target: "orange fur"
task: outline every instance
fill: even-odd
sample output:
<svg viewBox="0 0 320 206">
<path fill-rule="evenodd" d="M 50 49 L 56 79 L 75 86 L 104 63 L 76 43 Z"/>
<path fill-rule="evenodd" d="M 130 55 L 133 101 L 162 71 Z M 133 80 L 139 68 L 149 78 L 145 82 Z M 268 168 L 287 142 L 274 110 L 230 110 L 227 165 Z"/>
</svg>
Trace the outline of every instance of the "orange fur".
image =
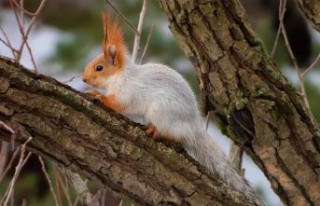
<svg viewBox="0 0 320 206">
<path fill-rule="evenodd" d="M 108 62 L 112 62 L 113 57 L 110 53 L 110 48 L 115 48 L 116 54 L 114 58 L 114 63 L 117 68 L 118 69 L 122 69 L 124 65 L 126 52 L 126 49 L 123 38 L 123 33 L 120 28 L 117 21 L 112 22 L 109 14 L 104 12 L 103 14 L 104 28 L 104 38 L 103 49 L 105 58 Z"/>
<path fill-rule="evenodd" d="M 121 30 L 119 27 L 117 22 L 111 22 L 110 17 L 107 13 L 103 13 L 104 27 L 104 34 L 103 53 L 99 55 L 87 65 L 82 74 L 83 81 L 92 86 L 100 88 L 105 88 L 105 80 L 109 77 L 118 73 L 122 70 L 124 66 L 125 56 L 126 49 L 123 40 L 123 35 Z M 103 103 L 107 107 L 115 111 L 120 113 L 124 111 L 124 105 L 119 104 L 116 98 L 115 94 L 104 96 L 96 91 L 92 90 L 87 92 Z M 104 69 L 97 71 L 97 66 L 101 65 Z"/>
<path fill-rule="evenodd" d="M 152 124 L 148 124 L 147 129 L 145 132 L 147 135 L 151 135 L 152 133 L 153 137 L 160 135 L 159 134 L 159 133 L 157 129 Z"/>
<path fill-rule="evenodd" d="M 113 65 L 108 64 L 106 60 L 105 59 L 103 54 L 99 54 L 95 59 L 88 63 L 88 64 L 85 68 L 82 74 L 82 77 L 83 81 L 92 86 L 100 88 L 103 88 L 105 79 L 111 76 L 116 74 L 121 71 L 118 68 Z M 99 65 L 102 65 L 104 69 L 101 71 L 96 71 L 96 67 Z"/>
<path fill-rule="evenodd" d="M 115 111 L 116 112 L 120 113 L 124 111 L 124 106 L 117 101 L 115 95 L 112 95 L 104 96 L 98 92 L 94 90 L 88 90 L 90 91 L 86 91 L 86 95 L 87 94 L 94 96 L 95 99 L 97 99 L 103 103 L 103 105 Z"/>
<path fill-rule="evenodd" d="M 105 96 L 101 96 L 100 99 L 103 104 L 109 108 L 110 108 L 116 112 L 121 113 L 124 111 L 124 106 L 119 103 L 116 99 L 116 97 L 113 93 L 112 95 Z"/>
<path fill-rule="evenodd" d="M 148 135 L 152 135 L 152 138 L 156 140 L 159 139 L 165 139 L 170 141 L 174 141 L 175 138 L 172 137 L 163 133 L 159 132 L 157 128 L 153 125 L 150 123 L 149 123 L 145 132 Z"/>
<path fill-rule="evenodd" d="M 103 13 L 104 30 L 103 53 L 99 55 L 88 64 L 84 70 L 82 74 L 83 80 L 88 84 L 92 86 L 97 87 L 104 88 L 104 80 L 109 77 L 118 73 L 123 70 L 125 61 L 126 49 L 123 39 L 123 34 L 117 22 L 111 22 L 109 14 Z M 99 65 L 103 65 L 103 71 L 96 71 L 96 67 Z"/>
</svg>

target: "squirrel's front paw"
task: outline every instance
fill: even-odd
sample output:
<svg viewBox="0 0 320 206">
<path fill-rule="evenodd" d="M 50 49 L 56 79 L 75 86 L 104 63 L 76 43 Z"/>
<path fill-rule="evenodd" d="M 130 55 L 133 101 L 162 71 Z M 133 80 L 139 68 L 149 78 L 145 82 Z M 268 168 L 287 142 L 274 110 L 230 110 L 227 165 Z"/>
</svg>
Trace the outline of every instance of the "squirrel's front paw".
<svg viewBox="0 0 320 206">
<path fill-rule="evenodd" d="M 101 94 L 98 92 L 94 90 L 87 90 L 85 93 L 86 95 L 89 99 L 94 101 L 95 102 L 99 101 L 101 97 Z"/>
</svg>

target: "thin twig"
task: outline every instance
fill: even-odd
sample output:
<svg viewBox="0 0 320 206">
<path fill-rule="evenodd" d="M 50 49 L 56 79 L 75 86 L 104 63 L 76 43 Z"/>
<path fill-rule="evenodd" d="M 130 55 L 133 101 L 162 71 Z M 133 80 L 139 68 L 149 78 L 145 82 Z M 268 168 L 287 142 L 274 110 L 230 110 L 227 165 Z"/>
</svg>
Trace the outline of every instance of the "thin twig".
<svg viewBox="0 0 320 206">
<path fill-rule="evenodd" d="M 298 64 L 291 47 L 288 38 L 284 24 L 283 20 L 283 16 L 280 16 L 280 22 L 281 32 L 284 39 L 285 43 L 286 46 L 290 57 L 292 61 L 294 67 L 299 70 L 299 68 Z M 282 3 L 284 7 L 283 9 L 285 12 L 286 0 L 280 0 L 280 2 L 284 2 Z"/>
<path fill-rule="evenodd" d="M 305 75 L 314 68 L 320 59 L 320 52 L 317 57 L 315 59 L 305 71 L 301 73 L 302 78 L 304 78 Z"/>
<path fill-rule="evenodd" d="M 20 10 L 20 14 L 22 23 L 24 25 L 25 24 L 24 11 L 25 10 Z M 21 7 L 24 7 L 24 0 L 20 0 L 20 3 Z M 15 1 L 13 0 L 12 0 L 13 2 Z"/>
<path fill-rule="evenodd" d="M 73 80 L 81 77 L 81 75 L 76 75 L 78 76 L 74 76 L 70 78 L 70 79 L 63 82 L 62 83 L 66 84 L 73 81 Z"/>
<path fill-rule="evenodd" d="M 58 175 L 55 169 L 53 167 L 54 177 L 55 182 L 56 188 L 55 186 L 56 190 L 56 193 L 59 204 L 60 205 L 64 204 L 62 202 L 62 198 L 61 191 L 60 189 L 61 185 L 58 180 L 58 176 L 57 178 Z"/>
<path fill-rule="evenodd" d="M 35 16 L 39 14 L 39 12 L 35 11 L 36 12 L 31 12 L 27 10 L 22 6 L 21 6 L 14 0 L 11 1 L 15 4 L 15 6 L 21 10 L 26 14 L 30 15 L 31 16 Z"/>
<path fill-rule="evenodd" d="M 18 147 L 14 152 L 13 155 L 12 155 L 10 160 L 7 166 L 3 172 L 0 177 L 0 182 L 1 182 L 9 170 L 10 170 L 15 159 L 20 150 Z"/>
<path fill-rule="evenodd" d="M 123 13 L 112 4 L 109 0 L 105 0 L 106 3 L 118 14 L 119 14 L 119 15 L 129 26 L 135 34 L 135 35 L 139 33 L 133 24 L 127 19 Z"/>
<path fill-rule="evenodd" d="M 20 19 L 19 17 L 16 8 L 16 2 L 13 0 L 9 0 L 10 4 L 14 12 L 16 20 L 18 24 L 20 33 L 22 37 L 22 42 L 19 49 L 18 50 L 18 54 L 16 58 L 17 61 L 19 61 L 21 57 L 24 46 L 25 44 L 27 48 L 31 59 L 31 61 L 34 67 L 35 72 L 37 72 L 37 66 L 31 49 L 29 44 L 27 40 L 30 32 L 35 22 L 38 15 L 44 7 L 47 0 L 42 0 L 36 11 L 35 15 L 32 18 L 26 30 L 25 30 L 23 21 L 24 15 L 23 11 L 21 9 Z M 23 1 L 21 1 L 21 3 L 20 7 L 23 7 Z"/>
<path fill-rule="evenodd" d="M 31 50 L 30 46 L 28 42 L 25 43 L 30 56 L 31 61 L 34 67 L 34 70 L 37 74 L 38 70 L 37 65 L 36 65 L 32 50 Z"/>
<path fill-rule="evenodd" d="M 22 42 L 19 49 L 18 50 L 17 54 L 16 59 L 18 62 L 20 61 L 24 45 L 25 38 L 24 33 L 24 26 L 21 22 L 19 18 L 19 16 L 16 9 L 15 10 L 15 6 L 13 4 L 13 0 L 9 0 L 9 1 L 11 8 L 12 9 L 16 19 L 16 23 L 17 22 L 20 33 L 22 36 L 23 41 Z"/>
<path fill-rule="evenodd" d="M 284 17 L 286 10 L 286 0 L 284 2 L 280 1 L 279 4 L 278 14 L 279 16 L 279 26 L 278 28 L 276 37 L 273 47 L 271 54 L 271 57 L 273 57 L 275 53 L 275 51 L 277 47 L 280 36 L 282 30 L 280 24 L 281 20 L 283 22 Z"/>
<path fill-rule="evenodd" d="M 56 204 L 57 205 L 59 206 L 60 205 L 58 201 L 57 196 L 55 192 L 50 178 L 46 170 L 44 162 L 41 157 L 42 156 L 38 156 L 39 162 L 40 160 L 41 168 L 46 178 L 49 185 L 50 190 L 53 196 L 54 200 Z"/>
<path fill-rule="evenodd" d="M 16 58 L 17 52 L 17 51 L 12 45 L 6 33 L 1 26 L 0 24 L 0 30 L 3 35 L 5 39 L 6 40 L 2 40 L 1 38 L 1 40 L 11 51 L 14 58 Z"/>
<path fill-rule="evenodd" d="M 136 62 L 137 57 L 140 49 L 140 43 L 142 31 L 144 19 L 145 19 L 146 9 L 148 1 L 149 0 L 143 0 L 142 8 L 139 16 L 139 20 L 137 29 L 138 33 L 136 34 L 135 35 L 134 39 L 134 43 L 133 47 L 132 56 L 131 58 L 132 62 Z"/>
<path fill-rule="evenodd" d="M 0 126 L 4 127 L 7 131 L 11 132 L 12 136 L 11 134 L 11 140 L 12 148 L 14 148 L 14 142 L 16 134 L 14 130 L 6 124 L 4 122 L 0 121 Z"/>
<path fill-rule="evenodd" d="M 148 48 L 151 38 L 152 35 L 154 31 L 155 25 L 156 24 L 152 24 L 151 28 L 147 37 L 146 43 L 144 47 L 143 52 L 138 63 L 139 64 L 141 64 L 144 57 Z"/>
<path fill-rule="evenodd" d="M 0 125 L 6 129 L 8 131 L 13 134 L 16 132 L 10 127 L 6 124 L 0 120 Z"/>
<path fill-rule="evenodd" d="M 274 57 L 275 52 L 278 45 L 278 44 L 280 37 L 281 32 L 281 28 L 279 25 L 277 32 L 276 38 L 274 42 L 272 50 L 270 55 L 272 56 L 270 57 Z"/>
<path fill-rule="evenodd" d="M 1 177 L 4 172 L 6 167 L 6 164 L 8 160 L 10 148 L 10 144 L 7 142 L 3 141 L 1 144 L 0 157 L 0 175 Z"/>
<path fill-rule="evenodd" d="M 306 108 L 310 111 L 310 107 L 309 102 L 307 98 L 306 91 L 304 86 L 302 74 L 300 70 L 296 59 L 293 53 L 292 49 L 290 45 L 286 31 L 283 20 L 284 15 L 279 17 L 280 24 L 282 36 L 283 36 L 285 43 L 287 49 L 290 57 L 292 61 L 293 65 L 297 72 L 300 84 L 300 88 L 302 93 L 302 97 L 305 103 Z M 283 13 L 285 10 L 286 4 L 286 0 L 280 0 L 280 7 L 282 4 Z"/>
<path fill-rule="evenodd" d="M 57 184 L 59 184 L 60 185 L 67 200 L 69 206 L 72 206 L 73 205 L 71 199 L 68 188 L 67 187 L 61 176 L 62 175 L 58 167 L 54 163 L 53 168 L 53 170 L 55 175 L 56 181 L 57 179 Z"/>
<path fill-rule="evenodd" d="M 206 116 L 206 132 L 208 130 L 210 119 L 212 112 L 211 114 L 211 110 L 210 112 L 209 110 Z"/>
<path fill-rule="evenodd" d="M 233 142 L 230 148 L 229 155 L 229 159 L 234 168 L 236 168 L 239 174 L 241 174 L 242 162 L 243 153 L 243 149 L 242 149 L 237 145 L 234 143 Z"/>
<path fill-rule="evenodd" d="M 28 200 L 25 198 L 23 198 L 21 206 L 28 206 Z"/>
<path fill-rule="evenodd" d="M 19 161 L 16 167 L 14 175 L 11 180 L 10 184 L 1 201 L 0 205 L 6 206 L 7 205 L 10 198 L 12 194 L 15 184 L 20 173 L 23 167 L 29 158 L 32 153 L 30 151 L 25 158 L 25 152 L 26 146 L 32 139 L 32 137 L 29 137 L 25 143 L 20 146 L 21 147 L 21 151 Z"/>
</svg>

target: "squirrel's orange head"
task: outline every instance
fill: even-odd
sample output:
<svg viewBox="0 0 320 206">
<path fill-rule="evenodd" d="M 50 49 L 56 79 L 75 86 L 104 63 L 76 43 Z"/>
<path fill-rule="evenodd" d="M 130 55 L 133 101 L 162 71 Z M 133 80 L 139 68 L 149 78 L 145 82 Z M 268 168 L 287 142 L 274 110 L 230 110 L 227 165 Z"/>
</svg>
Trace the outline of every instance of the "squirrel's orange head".
<svg viewBox="0 0 320 206">
<path fill-rule="evenodd" d="M 104 83 L 106 79 L 113 75 L 117 74 L 117 73 L 122 71 L 124 66 L 125 60 L 126 47 L 125 47 L 123 39 L 123 33 L 119 27 L 117 22 L 111 22 L 110 17 L 107 13 L 103 13 L 104 30 L 103 53 L 99 55 L 88 64 L 83 71 L 82 76 L 83 81 L 92 86 L 99 87 L 104 87 Z"/>
</svg>

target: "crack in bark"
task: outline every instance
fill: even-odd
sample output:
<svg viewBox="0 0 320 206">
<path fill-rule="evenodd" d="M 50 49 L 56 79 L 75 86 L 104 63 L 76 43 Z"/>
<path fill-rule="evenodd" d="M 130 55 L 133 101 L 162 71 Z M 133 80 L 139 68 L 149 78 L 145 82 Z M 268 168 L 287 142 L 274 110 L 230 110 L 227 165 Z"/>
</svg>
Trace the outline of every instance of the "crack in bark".
<svg viewBox="0 0 320 206">
<path fill-rule="evenodd" d="M 283 161 L 281 157 L 279 155 L 277 150 L 275 153 L 275 156 L 278 162 L 282 169 L 282 171 L 284 171 L 288 177 L 292 180 L 296 187 L 295 188 L 299 189 L 305 199 L 305 200 L 308 204 L 309 205 L 314 205 L 312 200 L 311 200 L 309 195 L 308 194 L 308 193 L 302 185 L 300 185 L 298 180 L 292 175 L 290 171 L 286 166 L 286 165 Z M 291 199 L 287 204 L 290 205 L 293 203 Z"/>
</svg>

